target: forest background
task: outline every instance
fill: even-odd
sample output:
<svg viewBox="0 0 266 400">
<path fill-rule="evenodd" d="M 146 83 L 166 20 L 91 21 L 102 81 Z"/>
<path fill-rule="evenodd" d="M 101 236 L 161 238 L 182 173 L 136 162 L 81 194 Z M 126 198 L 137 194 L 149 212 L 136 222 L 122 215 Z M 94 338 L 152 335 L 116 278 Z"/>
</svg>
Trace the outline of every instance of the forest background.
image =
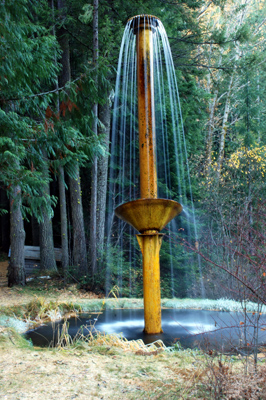
<svg viewBox="0 0 266 400">
<path fill-rule="evenodd" d="M 0 240 L 1 251 L 6 255 L 11 247 L 8 277 L 10 285 L 26 283 L 24 245 L 40 246 L 41 258 L 41 270 L 62 274 L 67 282 L 77 282 L 84 288 L 99 291 L 105 291 L 106 274 L 114 286 L 119 280 L 116 262 L 112 262 L 107 273 L 106 245 L 108 233 L 105 228 L 109 149 L 113 99 L 117 64 L 123 31 L 129 17 L 140 14 L 152 14 L 160 18 L 168 35 L 175 65 L 184 124 L 198 236 L 188 241 L 177 236 L 171 240 L 175 246 L 174 257 L 166 244 L 161 253 L 162 296 L 171 296 L 170 272 L 166 260 L 172 257 L 176 284 L 174 295 L 179 297 L 204 295 L 211 298 L 223 296 L 237 298 L 247 290 L 247 295 L 264 301 L 266 269 L 265 262 L 265 170 L 266 166 L 265 97 L 265 37 L 266 6 L 264 1 L 256 0 L 171 1 L 164 0 L 142 1 L 96 0 L 92 1 L 58 0 L 5 0 L 0 2 L 0 217 L 1 221 Z M 122 295 L 141 296 L 141 255 L 133 276 L 128 261 L 124 259 Z M 62 261 L 59 267 L 55 260 L 54 247 L 62 247 Z M 113 254 L 117 251 L 113 243 Z"/>
</svg>

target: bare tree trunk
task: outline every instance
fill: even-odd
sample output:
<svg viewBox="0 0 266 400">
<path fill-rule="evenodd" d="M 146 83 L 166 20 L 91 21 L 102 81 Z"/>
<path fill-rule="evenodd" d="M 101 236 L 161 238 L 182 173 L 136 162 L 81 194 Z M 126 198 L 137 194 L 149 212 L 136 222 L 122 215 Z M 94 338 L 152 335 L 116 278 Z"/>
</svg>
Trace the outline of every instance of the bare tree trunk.
<svg viewBox="0 0 266 400">
<path fill-rule="evenodd" d="M 60 86 L 64 86 L 71 78 L 70 58 L 69 41 L 68 35 L 67 33 L 63 26 L 59 29 L 59 30 L 57 34 L 59 43 L 62 50 L 62 55 L 60 61 L 62 67 L 59 79 Z M 58 0 L 57 3 L 57 7 L 60 14 L 62 20 L 65 16 L 66 0 Z"/>
<path fill-rule="evenodd" d="M 64 283 L 66 286 L 67 282 L 67 279 L 69 262 L 68 241 L 68 233 L 67 220 L 66 199 L 65 186 L 64 173 L 64 169 L 61 165 L 59 168 L 58 180 L 59 184 L 60 210 L 61 232 L 62 261 L 61 259 L 62 266 L 64 273 Z"/>
<path fill-rule="evenodd" d="M 9 224 L 10 226 L 9 218 L 10 220 L 8 213 L 1 215 L 0 219 L 1 239 L 1 248 L 4 252 L 8 253 L 10 241 L 10 237 Z M 8 211 L 9 209 L 9 203 L 6 191 L 4 189 L 0 189 L 0 208 Z"/>
<path fill-rule="evenodd" d="M 19 185 L 17 185 L 12 188 L 10 196 L 10 238 L 11 248 L 10 263 L 8 269 L 8 286 L 17 285 L 25 285 L 26 281 L 25 268 L 24 253 L 25 235 L 23 219 L 21 209 L 22 204 L 21 195 L 21 189 Z"/>
<path fill-rule="evenodd" d="M 260 101 L 261 103 L 260 94 L 260 74 L 259 76 L 258 74 L 257 81 L 257 97 L 256 101 L 258 108 L 258 138 L 257 140 L 259 144 L 261 140 L 261 125 L 260 121 L 261 117 L 261 112 Z M 259 72 L 257 73 L 259 74 Z"/>
<path fill-rule="evenodd" d="M 94 157 L 92 166 L 91 179 L 91 198 L 90 221 L 90 253 L 91 267 L 93 275 L 94 275 L 97 269 L 97 212 L 97 188 L 98 184 L 97 179 L 98 171 L 97 173 L 98 166 L 98 162 L 97 157 Z M 99 50 L 98 41 L 98 0 L 93 0 L 93 62 L 97 67 L 98 59 L 98 54 Z M 98 105 L 96 102 L 93 107 L 94 120 L 92 129 L 96 137 L 98 133 L 97 131 Z"/>
<path fill-rule="evenodd" d="M 57 268 L 55 258 L 54 248 L 53 233 L 52 219 L 49 214 L 47 209 L 43 208 L 42 215 L 42 220 L 40 223 L 40 253 L 41 269 L 51 272 L 57 272 Z M 47 200 L 50 196 L 50 187 L 48 182 L 44 190 L 43 195 L 47 196 Z"/>
<path fill-rule="evenodd" d="M 220 178 L 222 165 L 224 157 L 225 137 L 226 137 L 227 129 L 227 125 L 230 109 L 230 101 L 233 82 L 234 77 L 234 73 L 230 76 L 230 80 L 226 97 L 226 99 L 223 117 L 221 133 L 220 140 L 219 149 L 219 153 L 217 163 L 217 170 L 216 172 L 218 181 Z"/>
<path fill-rule="evenodd" d="M 205 174 L 209 174 L 211 165 L 212 157 L 213 134 L 214 130 L 214 113 L 218 94 L 218 90 L 216 89 L 214 93 L 214 97 L 210 103 L 210 114 L 208 127 L 208 131 L 206 139 L 206 147 L 205 166 Z"/>
<path fill-rule="evenodd" d="M 97 157 L 94 157 L 91 173 L 91 192 L 90 215 L 90 263 L 93 276 L 96 272 L 97 268 L 97 243 L 96 245 L 97 239 L 97 172 L 98 162 Z"/>
<path fill-rule="evenodd" d="M 80 176 L 79 167 L 77 163 L 75 166 L 75 176 L 69 179 L 72 220 L 73 234 L 73 263 L 78 267 L 80 275 L 85 275 L 88 273 L 87 260 L 87 255 L 85 234 L 82 203 L 81 199 Z M 69 41 L 67 33 L 63 27 L 58 32 L 59 41 L 62 51 L 62 56 L 60 61 L 62 65 L 62 70 L 59 78 L 60 86 L 64 86 L 67 82 L 71 80 L 71 71 L 70 58 Z M 65 259 L 62 261 L 65 273 L 67 273 L 66 269 L 69 257 L 68 251 L 67 226 L 67 221 L 66 208 L 63 204 L 65 201 L 63 191 L 64 191 L 63 182 L 61 182 L 60 185 L 61 189 L 60 193 L 61 221 L 62 250 L 65 254 L 64 255 Z M 66 0 L 58 0 L 58 10 L 62 11 L 66 6 Z M 60 170 L 63 174 L 63 169 Z"/>
<path fill-rule="evenodd" d="M 108 171 L 108 156 L 107 154 L 104 156 L 100 156 L 98 160 L 97 183 L 98 181 L 97 190 L 97 257 L 100 257 L 103 251 L 104 247 L 105 220 L 106 210 L 107 183 Z M 99 105 L 99 118 L 103 125 L 99 130 L 99 134 L 104 135 L 104 143 L 106 151 L 108 151 L 110 134 L 110 121 L 111 117 L 110 108 L 110 102 L 108 98 L 104 105 Z"/>
<path fill-rule="evenodd" d="M 70 178 L 70 190 L 71 206 L 72 214 L 73 236 L 73 259 L 74 265 L 78 267 L 80 274 L 87 275 L 88 271 L 87 262 L 87 256 L 84 225 L 83 212 L 81 194 L 80 179 L 79 168 L 77 163 L 75 169 L 75 178 Z"/>
<path fill-rule="evenodd" d="M 215 88 L 213 96 L 211 100 L 210 98 L 209 105 L 209 114 L 208 129 L 206 139 L 206 147 L 204 171 L 206 175 L 209 175 L 211 166 L 212 158 L 213 139 L 214 127 L 214 121 L 215 111 L 217 103 L 218 92 L 218 88 Z M 212 76 L 210 72 L 209 73 L 207 77 L 207 89 L 209 94 L 211 94 L 211 88 Z M 213 46 L 212 44 L 209 46 L 210 50 L 208 54 L 209 62 L 210 66 L 211 62 L 213 50 Z M 222 56 L 220 55 L 218 63 L 218 66 L 220 66 L 222 61 Z M 219 71 L 216 79 L 219 81 L 220 72 L 219 74 Z"/>
<path fill-rule="evenodd" d="M 68 273 L 69 261 L 68 238 L 68 230 L 66 202 L 65 182 L 64 169 L 62 166 L 59 166 L 58 171 L 58 181 L 59 191 L 60 211 L 61 233 L 61 241 L 62 257 L 61 262 L 64 274 L 64 284 L 66 287 Z M 60 79 L 61 79 L 63 86 L 70 78 L 69 48 L 68 42 L 64 42 L 63 36 L 64 32 L 62 30 L 61 32 L 60 40 L 63 51 L 61 62 L 62 60 L 62 66 L 63 66 L 61 75 Z M 62 9 L 65 5 L 65 2 L 58 0 L 58 10 Z M 58 114 L 60 109 L 59 100 L 59 93 L 57 97 L 57 102 L 56 106 Z M 51 5 L 53 16 L 54 21 L 54 0 L 52 0 Z M 56 88 L 59 89 L 59 82 L 57 78 L 56 83 Z M 53 24 L 53 34 L 56 35 L 55 28 L 55 24 Z M 57 58 L 55 53 L 55 62 L 57 62 Z"/>
</svg>

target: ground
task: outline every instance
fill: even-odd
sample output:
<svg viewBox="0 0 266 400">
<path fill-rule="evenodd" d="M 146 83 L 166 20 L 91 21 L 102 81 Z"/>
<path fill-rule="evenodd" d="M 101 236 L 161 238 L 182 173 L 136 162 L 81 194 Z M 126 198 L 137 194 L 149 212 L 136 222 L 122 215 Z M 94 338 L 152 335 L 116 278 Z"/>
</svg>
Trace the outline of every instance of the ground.
<svg viewBox="0 0 266 400">
<path fill-rule="evenodd" d="M 33 348 L 14 331 L 0 325 L 0 398 L 5 400 L 26 399 L 50 400 L 55 399 L 142 399 L 176 398 L 177 388 L 176 370 L 179 364 L 180 358 L 175 354 L 171 355 L 163 352 L 154 352 L 148 355 L 138 354 L 134 351 L 122 349 L 113 345 L 106 346 L 100 345 L 90 346 L 86 343 L 66 348 L 50 349 Z M 0 287 L 0 299 L 2 312 L 22 309 L 24 313 L 26 305 L 38 299 L 43 296 L 47 302 L 65 302 L 82 304 L 102 296 L 78 290 L 74 284 L 65 289 L 59 290 L 60 284 L 49 280 L 39 281 L 39 285 L 33 285 L 26 288 L 16 287 L 10 288 Z"/>
<path fill-rule="evenodd" d="M 177 394 L 177 383 L 175 366 L 178 362 L 173 359 L 173 363 L 169 365 L 169 356 L 161 354 L 149 357 L 120 353 L 115 354 L 111 349 L 104 354 L 75 349 L 69 350 L 46 350 L 18 348 L 15 344 L 10 344 L 7 348 L 1 349 L 0 362 L 1 381 L 0 386 L 1 399 L 35 399 L 44 400 L 51 399 L 126 399 L 173 398 L 170 392 Z M 167 391 L 170 397 L 163 397 Z"/>
<path fill-rule="evenodd" d="M 7 275 L 8 261 L 6 260 L 4 261 L 0 261 L 0 287 L 5 286 L 7 286 Z M 1 258 L 1 253 L 0 256 Z"/>
<path fill-rule="evenodd" d="M 264 358 L 259 361 L 258 372 L 254 371 L 252 360 L 246 360 L 236 356 L 225 356 L 205 353 L 197 350 L 142 350 L 133 343 L 129 345 L 110 340 L 109 337 L 77 342 L 64 347 L 42 349 L 34 347 L 22 338 L 15 330 L 0 324 L 0 398 L 4 400 L 27 399 L 33 400 L 102 399 L 120 400 L 159 399 L 234 399 L 265 399 L 262 394 L 266 392 Z M 26 288 L 15 287 L 11 288 L 0 288 L 1 315 L 16 315 L 28 320 L 31 312 L 32 319 L 39 322 L 37 308 L 44 310 L 45 306 L 54 307 L 60 303 L 69 304 L 70 311 L 75 303 L 87 307 L 89 303 L 101 305 L 103 301 L 99 295 L 78 290 L 75 284 L 63 289 L 61 280 L 47 280 L 39 277 L 35 283 L 29 283 Z M 253 374 L 244 375 L 245 365 Z"/>
</svg>

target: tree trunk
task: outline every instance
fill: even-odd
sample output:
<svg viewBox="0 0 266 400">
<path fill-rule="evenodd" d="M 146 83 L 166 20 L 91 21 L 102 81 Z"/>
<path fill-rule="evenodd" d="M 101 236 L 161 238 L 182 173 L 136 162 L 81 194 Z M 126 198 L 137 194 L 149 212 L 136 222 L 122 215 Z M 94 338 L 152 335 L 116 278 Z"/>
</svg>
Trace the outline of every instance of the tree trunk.
<svg viewBox="0 0 266 400">
<path fill-rule="evenodd" d="M 43 207 L 42 216 L 43 220 L 40 223 L 40 255 L 41 269 L 51 272 L 57 272 L 57 268 L 55 258 L 54 250 L 53 231 L 52 221 L 51 217 L 48 212 L 48 210 Z M 48 197 L 49 199 L 50 195 L 50 188 L 48 182 L 44 190 L 43 195 Z"/>
<path fill-rule="evenodd" d="M 204 169 L 205 175 L 209 175 L 212 161 L 213 136 L 214 130 L 214 119 L 215 111 L 217 103 L 218 92 L 218 88 L 215 88 L 213 96 L 211 100 L 210 98 L 209 105 L 209 116 L 208 129 L 206 139 L 205 162 Z M 211 93 L 211 89 L 212 75 L 210 72 L 207 77 L 207 90 L 210 95 Z M 211 65 L 213 54 L 213 46 L 211 43 L 209 47 L 210 50 L 208 54 L 208 59 L 209 65 Z M 222 56 L 220 55 L 218 63 L 218 66 L 220 66 L 222 61 Z M 220 74 L 218 71 L 217 78 L 216 77 L 218 83 L 220 78 Z"/>
<path fill-rule="evenodd" d="M 210 110 L 210 115 L 209 119 L 208 130 L 206 140 L 206 146 L 205 165 L 205 174 L 209 176 L 212 158 L 212 148 L 213 142 L 214 122 L 214 113 L 218 94 L 218 90 L 216 89 L 214 93 L 214 97 L 210 103 L 209 112 Z"/>
<path fill-rule="evenodd" d="M 10 263 L 8 269 L 8 286 L 17 285 L 25 285 L 26 281 L 25 268 L 24 253 L 25 235 L 23 219 L 21 209 L 22 204 L 21 195 L 21 189 L 19 185 L 15 185 L 11 190 L 10 199 L 10 238 L 11 248 Z"/>
<path fill-rule="evenodd" d="M 65 185 L 64 174 L 64 170 L 62 166 L 60 166 L 59 169 L 58 179 L 59 183 L 60 210 L 61 228 L 61 237 L 62 257 L 62 261 L 61 259 L 62 266 L 64 273 L 64 283 L 66 286 L 67 282 L 68 268 L 69 264 L 68 241 L 67 218 L 66 200 Z"/>
<path fill-rule="evenodd" d="M 258 144 L 260 144 L 261 138 L 261 109 L 260 105 L 261 101 L 260 96 L 260 75 L 258 71 L 257 84 L 257 97 L 256 101 L 258 109 L 258 134 L 257 138 Z"/>
<path fill-rule="evenodd" d="M 98 165 L 97 161 L 97 157 L 94 157 L 91 173 L 91 192 L 90 215 L 90 264 L 93 276 L 96 272 L 97 268 L 97 243 L 96 245 L 97 239 L 97 169 Z"/>
<path fill-rule="evenodd" d="M 59 78 L 59 84 L 60 86 L 64 86 L 71 78 L 70 56 L 69 41 L 68 35 L 66 31 L 63 26 L 58 30 L 57 37 L 58 35 L 58 41 L 62 50 L 62 55 L 60 61 L 60 62 L 62 66 L 61 72 Z M 59 18 L 64 18 L 65 16 L 66 0 L 58 0 L 57 5 L 59 13 L 60 13 Z"/>
<path fill-rule="evenodd" d="M 4 214 L 0 217 L 1 235 L 1 250 L 7 253 L 8 253 L 10 241 L 10 230 L 9 224 L 10 226 L 9 218 L 9 214 L 8 213 Z M 9 203 L 7 195 L 5 190 L 4 189 L 0 189 L 0 208 L 8 211 L 9 209 Z"/>
<path fill-rule="evenodd" d="M 218 181 L 220 178 L 222 165 L 224 157 L 225 137 L 226 137 L 227 129 L 227 125 L 230 109 L 230 101 L 233 82 L 234 76 L 234 72 L 231 76 L 228 88 L 225 105 L 223 118 L 222 125 L 219 148 L 219 153 L 217 163 L 217 170 L 216 172 Z"/>
<path fill-rule="evenodd" d="M 61 240 L 62 258 L 61 262 L 64 274 L 64 284 L 66 287 L 68 276 L 69 259 L 68 238 L 68 228 L 67 213 L 66 202 L 65 181 L 64 168 L 59 165 L 58 172 L 59 198 L 60 204 L 60 211 L 61 233 Z M 68 38 L 63 28 L 59 32 L 59 42 L 63 51 L 62 53 L 61 62 L 62 68 L 60 77 L 56 82 L 56 88 L 59 88 L 59 80 L 63 87 L 71 78 L 69 45 Z M 59 0 L 58 3 L 58 9 L 61 10 L 65 7 L 65 1 Z M 59 115 L 60 106 L 59 101 L 59 93 L 57 99 L 57 106 L 56 104 L 58 115 Z M 51 4 L 54 16 L 54 1 L 52 0 L 52 4 Z M 55 28 L 53 23 L 53 32 L 55 35 Z M 56 54 L 55 56 L 55 62 L 56 60 Z"/>
<path fill-rule="evenodd" d="M 72 215 L 73 237 L 73 259 L 74 265 L 78 267 L 79 273 L 83 275 L 87 275 L 88 271 L 87 262 L 87 256 L 84 225 L 83 212 L 81 195 L 80 178 L 79 167 L 76 163 L 75 170 L 75 177 L 70 179 L 70 191 L 71 205 Z"/>
<path fill-rule="evenodd" d="M 108 170 L 108 153 L 104 156 L 100 156 L 98 159 L 97 182 L 97 222 L 97 258 L 101 257 L 104 247 L 105 221 L 106 209 L 107 184 Z M 108 98 L 104 105 L 99 105 L 99 118 L 103 125 L 99 130 L 99 134 L 101 134 L 104 138 L 104 144 L 107 153 L 108 151 L 110 135 L 110 121 L 111 117 L 110 108 L 110 102 Z"/>
<path fill-rule="evenodd" d="M 70 177 L 69 185 L 70 187 L 70 197 L 72 218 L 73 236 L 73 260 L 74 264 L 78 269 L 80 275 L 85 275 L 88 273 L 86 244 L 83 214 L 83 210 L 81 198 L 80 178 L 79 167 L 76 163 L 74 177 Z M 68 34 L 63 26 L 58 32 L 58 38 L 62 51 L 62 56 L 60 62 L 62 66 L 62 70 L 59 79 L 60 86 L 64 86 L 67 82 L 71 80 L 71 74 L 70 55 Z M 58 10 L 62 12 L 66 6 L 66 0 L 58 0 Z M 62 230 L 62 235 L 67 236 L 67 222 L 66 210 L 64 210 L 65 216 L 61 215 L 61 224 L 63 223 L 62 218 L 65 219 L 66 225 L 63 232 Z M 64 250 L 67 251 L 67 237 L 66 238 L 62 236 L 62 249 L 64 241 Z M 60 199 L 61 203 L 64 199 Z M 67 258 L 70 258 L 67 253 Z"/>
<path fill-rule="evenodd" d="M 91 179 L 91 199 L 90 222 L 90 253 L 91 267 L 93 275 L 94 275 L 97 269 L 97 212 L 97 190 L 98 184 L 97 179 L 98 171 L 97 173 L 98 166 L 98 162 L 97 157 L 94 158 L 92 166 Z M 93 0 L 93 62 L 97 67 L 98 59 L 98 54 L 99 50 L 98 41 L 98 0 Z M 98 109 L 98 105 L 96 102 L 93 106 L 94 121 L 93 122 L 92 130 L 95 136 L 98 134 L 97 129 Z M 97 84 L 97 76 L 96 78 L 96 86 Z"/>
</svg>

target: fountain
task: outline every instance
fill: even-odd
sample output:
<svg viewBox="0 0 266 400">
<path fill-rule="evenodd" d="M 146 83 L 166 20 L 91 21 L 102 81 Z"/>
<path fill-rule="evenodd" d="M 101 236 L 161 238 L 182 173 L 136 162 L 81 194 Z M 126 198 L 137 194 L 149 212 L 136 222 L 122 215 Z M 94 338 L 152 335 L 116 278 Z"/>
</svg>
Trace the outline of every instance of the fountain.
<svg viewBox="0 0 266 400">
<path fill-rule="evenodd" d="M 115 213 L 118 217 L 125 221 L 141 233 L 137 237 L 143 259 L 143 284 L 145 333 L 154 334 L 162 332 L 161 321 L 160 269 L 159 254 L 163 234 L 159 233 L 170 221 L 182 211 L 182 206 L 175 201 L 167 199 L 158 198 L 157 181 L 156 156 L 155 150 L 156 136 L 155 118 L 154 87 L 153 34 L 158 25 L 158 18 L 151 16 L 142 15 L 132 18 L 129 22 L 136 38 L 137 60 L 138 113 L 139 131 L 139 152 L 140 174 L 140 199 L 134 200 L 123 204 L 116 208 Z"/>
<path fill-rule="evenodd" d="M 249 337 L 249 349 L 253 351 L 252 344 L 265 343 L 265 332 L 266 316 L 260 316 L 260 326 L 258 342 L 254 335 L 254 328 L 258 326 L 258 316 L 256 312 L 250 313 L 247 325 L 243 323 L 243 314 L 238 312 L 230 313 L 199 310 L 197 301 L 197 309 L 169 309 L 176 306 L 166 299 L 161 318 L 160 289 L 160 272 L 159 253 L 163 236 L 161 230 L 168 224 L 168 237 L 163 242 L 164 246 L 170 235 L 178 232 L 182 242 L 184 230 L 189 231 L 189 222 L 195 221 L 188 199 L 191 195 L 190 185 L 185 186 L 186 146 L 179 104 L 177 85 L 168 41 L 162 24 L 158 18 L 151 16 L 138 16 L 128 21 L 122 43 L 118 67 L 111 145 L 110 182 L 108 205 L 108 241 L 115 257 L 108 263 L 117 271 L 129 264 L 133 276 L 137 263 L 132 251 L 135 247 L 129 239 L 136 241 L 133 230 L 139 231 L 137 237 L 143 257 L 143 274 L 145 327 L 143 332 L 143 309 L 139 308 L 141 303 L 133 299 L 135 309 L 125 308 L 123 298 L 118 309 L 107 309 L 95 317 L 95 311 L 69 320 L 68 331 L 71 337 L 77 337 L 79 330 L 84 334 L 95 333 L 95 320 L 97 332 L 121 334 L 129 340 L 142 339 L 146 344 L 162 339 L 166 345 L 172 346 L 177 338 L 183 346 L 216 349 L 221 352 L 237 349 L 243 350 L 243 337 Z M 55 332 L 62 330 L 62 321 L 27 332 L 26 336 L 36 346 L 55 345 Z M 178 202 L 171 200 L 175 195 L 182 203 L 185 212 L 175 219 L 182 209 Z M 107 283 L 113 285 L 107 268 Z M 122 275 L 118 275 L 118 283 L 122 289 Z M 174 254 L 169 245 L 171 262 Z M 138 125 L 135 118 L 138 105 Z M 114 208 L 116 213 L 119 218 L 113 218 Z M 189 173 L 187 167 L 187 182 L 189 182 Z M 118 250 L 125 245 L 123 252 Z M 183 278 L 180 283 L 185 287 Z M 178 157 L 173 161 L 173 154 Z M 126 245 L 130 249 L 125 252 Z M 165 81 L 169 83 L 167 89 Z M 130 288 L 130 280 L 127 283 Z"/>
</svg>

